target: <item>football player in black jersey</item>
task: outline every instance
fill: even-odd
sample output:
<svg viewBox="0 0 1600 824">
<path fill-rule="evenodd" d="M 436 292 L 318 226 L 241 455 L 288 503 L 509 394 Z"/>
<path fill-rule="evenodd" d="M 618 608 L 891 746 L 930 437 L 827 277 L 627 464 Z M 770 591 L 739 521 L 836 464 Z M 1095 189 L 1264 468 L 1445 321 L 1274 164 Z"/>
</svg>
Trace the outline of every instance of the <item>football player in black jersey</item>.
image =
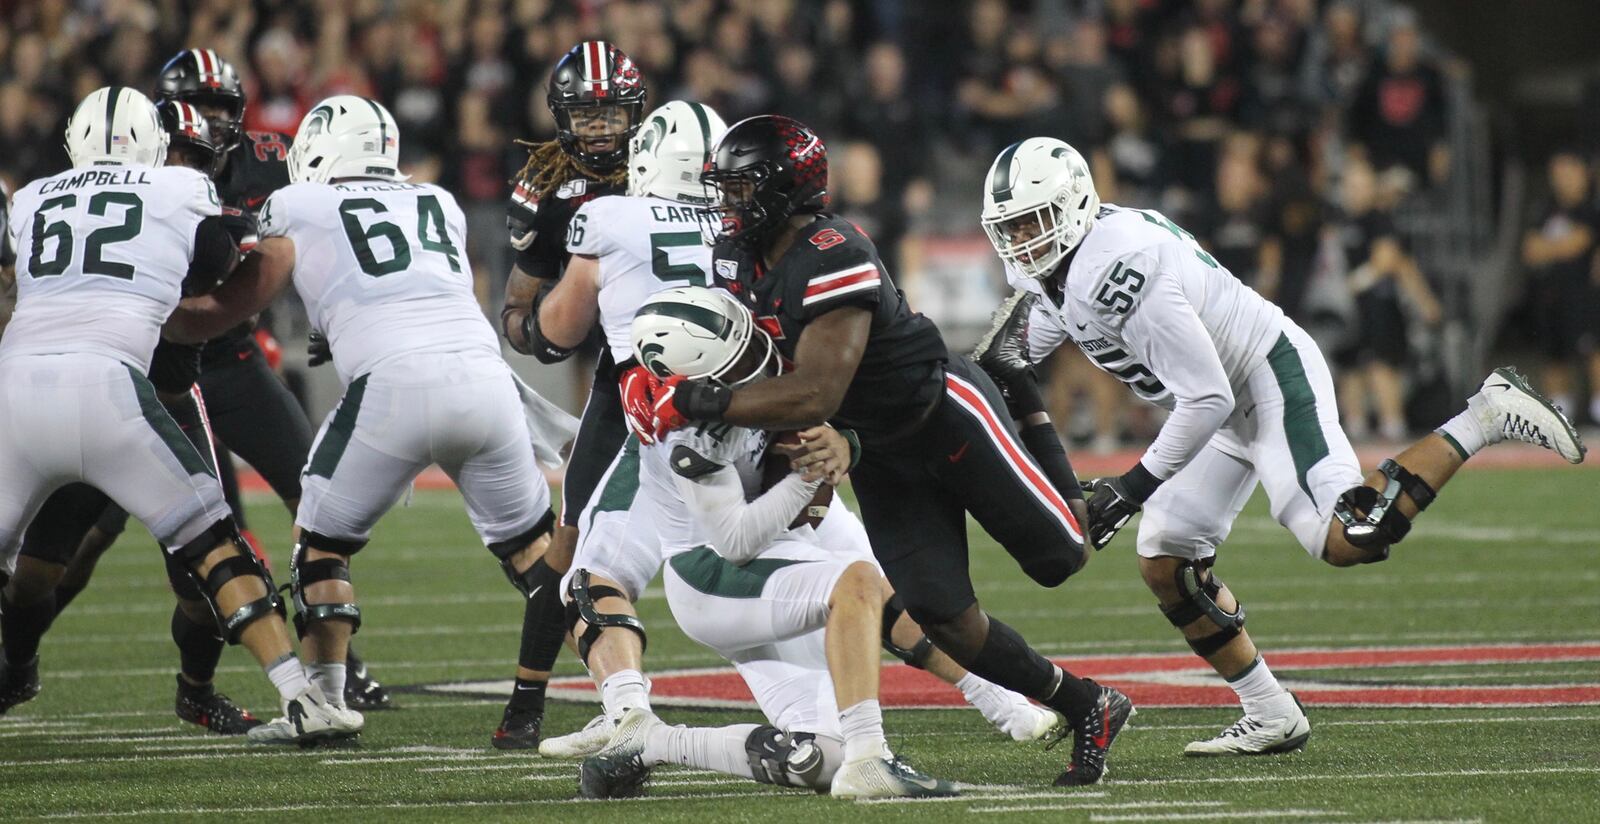
<svg viewBox="0 0 1600 824">
<path fill-rule="evenodd" d="M 566 249 L 567 224 L 582 204 L 597 197 L 626 193 L 628 141 L 641 124 L 647 93 L 644 78 L 627 55 L 606 41 L 587 41 L 572 48 L 556 65 L 547 85 L 547 102 L 557 126 L 557 140 L 529 145 L 529 160 L 516 177 L 508 213 L 508 228 L 517 259 L 507 284 L 501 328 L 512 347 L 549 365 L 567 359 L 575 350 L 551 344 L 539 331 L 537 305 L 563 272 L 570 257 Z M 617 365 L 602 346 L 577 437 L 574 442 L 561 489 L 560 519 L 548 551 L 530 566 L 519 570 L 509 558 L 502 561 L 529 594 L 514 690 L 491 742 L 500 749 L 535 749 L 539 744 L 546 684 L 567 631 L 565 610 L 560 597 L 560 579 L 570 566 L 577 543 L 577 518 L 628 433 L 617 387 Z"/>
<path fill-rule="evenodd" d="M 968 573 L 966 515 L 969 511 L 1037 583 L 1054 588 L 1082 567 L 1087 558 L 1081 525 L 1087 510 L 1063 451 L 1052 455 L 1055 465 L 1046 471 L 1020 444 L 999 391 L 987 375 L 964 357 L 949 354 L 933 322 L 910 309 L 885 272 L 872 242 L 854 225 L 827 212 L 827 157 L 823 142 L 804 125 L 783 116 L 759 116 L 737 123 L 720 139 L 703 179 L 719 201 L 722 225 L 714 255 L 715 280 L 750 307 L 786 359 L 785 374 L 734 390 L 716 381 L 673 377 L 650 387 L 651 422 L 637 422 L 653 438 L 690 422 L 723 422 L 775 430 L 804 428 L 827 422 L 857 432 L 862 450 L 851 476 L 874 552 L 909 612 L 939 647 L 974 674 L 1038 700 L 1066 717 L 1076 733 L 1071 762 L 1055 783 L 1064 786 L 1096 783 L 1104 772 L 1106 752 L 1133 709 L 1123 693 L 1071 675 L 1029 647 L 1018 633 L 980 609 Z"/>
</svg>

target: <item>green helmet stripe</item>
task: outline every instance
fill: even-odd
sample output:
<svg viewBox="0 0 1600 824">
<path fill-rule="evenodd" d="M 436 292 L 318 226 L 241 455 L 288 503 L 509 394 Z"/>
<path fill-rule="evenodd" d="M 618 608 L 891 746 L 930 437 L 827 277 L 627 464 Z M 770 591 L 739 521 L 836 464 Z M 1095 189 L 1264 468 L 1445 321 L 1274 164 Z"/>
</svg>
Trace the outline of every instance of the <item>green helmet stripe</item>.
<svg viewBox="0 0 1600 824">
<path fill-rule="evenodd" d="M 996 161 L 991 180 L 990 194 L 996 202 L 1003 202 L 1012 199 L 1011 162 L 1022 142 L 1017 142 L 1005 148 Z"/>
<path fill-rule="evenodd" d="M 122 86 L 111 86 L 108 90 L 106 109 L 106 118 L 104 142 L 104 148 L 106 155 L 110 156 L 112 149 L 112 136 L 114 129 L 114 118 Z"/>
<path fill-rule="evenodd" d="M 703 105 L 696 102 L 689 102 L 689 105 L 696 116 L 700 127 L 702 137 L 704 153 L 709 154 L 711 148 L 711 144 L 709 130 L 709 120 Z"/>
<path fill-rule="evenodd" d="M 380 136 L 379 151 L 382 153 L 387 144 L 387 126 L 383 111 L 376 102 L 368 98 L 362 99 L 369 104 L 378 120 L 380 125 Z"/>
<path fill-rule="evenodd" d="M 725 339 L 732 333 L 733 325 L 728 318 L 712 310 L 690 304 L 659 302 L 647 304 L 639 310 L 639 316 L 654 315 L 675 318 L 698 326 L 721 339 Z"/>
</svg>

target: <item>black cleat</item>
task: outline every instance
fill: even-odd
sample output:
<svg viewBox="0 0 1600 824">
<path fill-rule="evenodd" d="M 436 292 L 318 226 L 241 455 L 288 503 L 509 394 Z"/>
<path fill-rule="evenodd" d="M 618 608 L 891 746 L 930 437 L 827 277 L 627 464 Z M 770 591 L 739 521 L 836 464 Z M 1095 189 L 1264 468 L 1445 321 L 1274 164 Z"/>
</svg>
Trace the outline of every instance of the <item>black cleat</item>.
<svg viewBox="0 0 1600 824">
<path fill-rule="evenodd" d="M 356 666 L 348 668 L 344 694 L 345 705 L 349 708 L 362 712 L 380 711 L 394 708 L 390 694 L 376 679 L 371 676 L 364 662 L 360 662 Z"/>
<path fill-rule="evenodd" d="M 1074 743 L 1071 761 L 1065 771 L 1054 781 L 1054 785 L 1063 787 L 1091 785 L 1099 782 L 1107 771 L 1106 757 L 1117 735 L 1135 713 L 1135 708 L 1128 697 L 1116 689 L 1100 686 L 1100 693 L 1092 710 L 1074 722 Z M 1059 738 L 1046 747 L 1059 742 Z"/>
<path fill-rule="evenodd" d="M 2 654 L 0 657 L 0 715 L 4 715 L 10 709 L 37 696 L 41 689 L 38 668 L 39 659 L 37 655 L 25 665 L 17 666 L 9 664 Z"/>
<path fill-rule="evenodd" d="M 589 799 L 614 799 L 640 797 L 645 795 L 645 789 L 651 770 L 644 766 L 640 752 L 611 754 L 603 753 L 584 759 L 580 767 L 579 784 L 580 796 Z"/>
<path fill-rule="evenodd" d="M 195 724 L 215 733 L 223 735 L 242 735 L 250 729 L 263 723 L 248 711 L 238 706 L 225 695 L 218 692 L 210 685 L 199 687 L 191 685 L 179 675 L 175 704 L 175 713 L 180 720 Z"/>
<path fill-rule="evenodd" d="M 521 710 L 513 706 L 507 705 L 500 725 L 493 734 L 491 743 L 496 749 L 509 750 L 537 749 L 541 740 L 542 710 Z"/>
</svg>

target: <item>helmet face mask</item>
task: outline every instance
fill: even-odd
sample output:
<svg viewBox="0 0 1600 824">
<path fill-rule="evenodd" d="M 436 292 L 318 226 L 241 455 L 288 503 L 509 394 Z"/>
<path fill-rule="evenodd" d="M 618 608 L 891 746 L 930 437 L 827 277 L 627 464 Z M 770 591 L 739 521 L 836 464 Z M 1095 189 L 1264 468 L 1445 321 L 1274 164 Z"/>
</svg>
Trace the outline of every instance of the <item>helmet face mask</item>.
<svg viewBox="0 0 1600 824">
<path fill-rule="evenodd" d="M 821 140 L 803 124 L 786 117 L 763 114 L 734 124 L 719 140 L 701 177 L 721 226 L 715 242 L 731 241 L 752 249 L 762 248 L 795 215 L 823 212 L 829 203 L 827 151 Z"/>
<path fill-rule="evenodd" d="M 1064 142 L 1051 138 L 1030 138 L 1003 149 L 987 175 L 981 224 L 1001 260 L 1030 278 L 1043 279 L 1052 275 L 1070 252 L 1080 244 L 1092 226 L 1100 205 L 1086 162 L 1078 152 Z"/>
<path fill-rule="evenodd" d="M 647 91 L 642 75 L 625 53 L 606 41 L 587 41 L 576 46 L 565 55 L 553 71 L 547 87 L 547 104 L 555 120 L 558 141 L 563 150 L 591 171 L 606 173 L 616 170 L 627 161 L 629 141 L 641 125 Z"/>
</svg>

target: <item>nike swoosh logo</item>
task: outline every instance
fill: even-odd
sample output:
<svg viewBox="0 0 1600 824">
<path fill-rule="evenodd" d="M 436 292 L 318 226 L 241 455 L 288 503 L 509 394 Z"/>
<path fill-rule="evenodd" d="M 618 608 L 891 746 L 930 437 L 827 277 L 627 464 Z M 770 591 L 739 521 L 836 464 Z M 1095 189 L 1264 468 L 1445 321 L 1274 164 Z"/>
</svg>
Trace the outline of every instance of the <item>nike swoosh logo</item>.
<svg viewBox="0 0 1600 824">
<path fill-rule="evenodd" d="M 970 446 L 970 442 L 968 442 L 963 444 L 960 448 L 953 453 L 947 456 L 948 460 L 952 463 L 956 463 L 960 461 Z"/>
<path fill-rule="evenodd" d="M 937 779 L 927 778 L 918 778 L 906 776 L 907 781 L 929 791 L 933 791 L 938 789 L 939 783 Z"/>
<path fill-rule="evenodd" d="M 519 685 L 515 687 L 516 691 L 529 691 L 535 688 L 531 687 L 525 687 Z"/>
<path fill-rule="evenodd" d="M 529 600 L 533 599 L 542 589 L 543 585 L 541 585 L 534 588 L 527 596 Z"/>
<path fill-rule="evenodd" d="M 1103 715 L 1102 722 L 1102 729 L 1100 733 L 1090 738 L 1096 746 L 1103 749 L 1108 747 L 1111 739 L 1109 727 L 1109 703 L 1102 703 L 1102 710 Z"/>
<path fill-rule="evenodd" d="M 1087 323 L 1082 324 L 1075 324 L 1077 328 L 1080 332 L 1082 331 L 1086 331 L 1088 327 Z"/>
<path fill-rule="evenodd" d="M 1253 405 L 1243 413 L 1244 418 L 1248 418 L 1252 415 L 1256 408 L 1256 405 Z"/>
</svg>

